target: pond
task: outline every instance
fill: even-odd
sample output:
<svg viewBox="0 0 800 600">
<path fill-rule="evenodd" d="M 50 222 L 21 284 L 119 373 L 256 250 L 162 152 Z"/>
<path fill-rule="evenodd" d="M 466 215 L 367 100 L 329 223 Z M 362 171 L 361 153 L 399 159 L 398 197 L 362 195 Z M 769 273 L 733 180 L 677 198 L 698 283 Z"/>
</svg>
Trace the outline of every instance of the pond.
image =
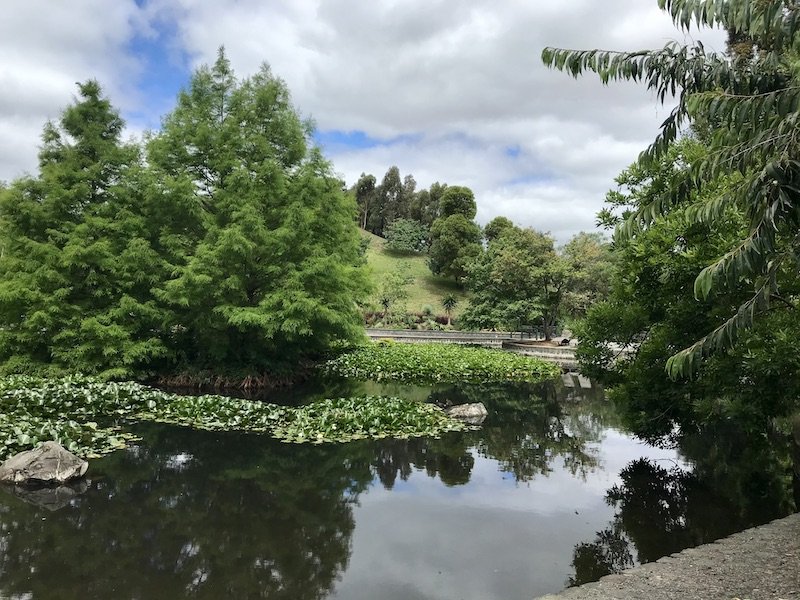
<svg viewBox="0 0 800 600">
<path fill-rule="evenodd" d="M 35 505 L 43 498 L 20 498 L 0 492 L 0 597 L 11 599 L 156 599 L 203 598 L 442 600 L 529 599 L 740 530 L 788 513 L 794 506 L 785 455 L 768 445 L 760 449 L 729 435 L 687 437 L 678 449 L 650 447 L 624 431 L 601 391 L 576 376 L 556 385 L 418 387 L 323 381 L 286 395 L 284 402 L 301 403 L 324 395 L 387 394 L 439 403 L 484 402 L 490 414 L 481 429 L 432 439 L 365 441 L 336 445 L 292 445 L 254 434 L 204 432 L 166 425 L 140 424 L 133 430 L 143 438 L 134 446 L 91 463 L 87 489 L 56 499 L 62 506 L 55 511 Z"/>
</svg>

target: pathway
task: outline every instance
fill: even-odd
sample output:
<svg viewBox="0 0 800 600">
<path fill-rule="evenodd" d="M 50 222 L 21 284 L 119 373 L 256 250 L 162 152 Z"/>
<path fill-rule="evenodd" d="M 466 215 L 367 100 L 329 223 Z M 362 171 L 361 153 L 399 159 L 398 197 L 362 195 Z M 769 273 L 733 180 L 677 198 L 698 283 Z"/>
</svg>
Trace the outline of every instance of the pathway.
<svg viewBox="0 0 800 600">
<path fill-rule="evenodd" d="M 800 600 L 800 513 L 768 524 L 741 532 L 713 543 L 686 550 L 660 560 L 625 571 L 621 574 L 604 577 L 598 582 L 570 589 L 556 595 L 544 596 L 538 600 L 772 600 Z"/>
</svg>

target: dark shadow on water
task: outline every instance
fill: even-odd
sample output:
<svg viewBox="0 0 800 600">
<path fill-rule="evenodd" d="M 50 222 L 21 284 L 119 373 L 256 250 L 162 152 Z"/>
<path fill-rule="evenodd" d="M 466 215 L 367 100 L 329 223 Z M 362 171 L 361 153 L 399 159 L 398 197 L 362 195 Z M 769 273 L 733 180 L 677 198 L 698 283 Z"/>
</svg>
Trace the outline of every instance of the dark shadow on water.
<svg viewBox="0 0 800 600">
<path fill-rule="evenodd" d="M 595 581 L 605 575 L 617 573 L 638 563 L 647 563 L 684 549 L 712 542 L 742 530 L 763 524 L 794 512 L 799 507 L 793 490 L 792 463 L 796 467 L 797 455 L 792 461 L 790 440 L 782 437 L 774 439 L 748 436 L 729 423 L 680 437 L 679 446 L 682 454 L 693 467 L 690 471 L 678 466 L 641 459 L 632 460 L 620 473 L 621 483 L 610 488 L 606 495 L 606 502 L 616 510 L 613 519 L 592 541 L 576 544 L 573 556 L 574 575 L 569 578 L 568 585 L 573 586 Z"/>
</svg>

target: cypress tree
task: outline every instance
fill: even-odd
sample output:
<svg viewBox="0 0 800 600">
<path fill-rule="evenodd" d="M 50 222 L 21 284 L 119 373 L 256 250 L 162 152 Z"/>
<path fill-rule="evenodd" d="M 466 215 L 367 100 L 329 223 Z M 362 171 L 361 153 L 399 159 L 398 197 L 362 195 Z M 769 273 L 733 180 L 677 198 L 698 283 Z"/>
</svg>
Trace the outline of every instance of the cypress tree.
<svg viewBox="0 0 800 600">
<path fill-rule="evenodd" d="M 154 359 L 165 356 L 167 351 L 160 339 L 162 315 L 152 300 L 150 290 L 163 272 L 162 262 L 150 243 L 147 222 L 141 212 L 143 186 L 134 182 L 142 176 L 138 148 L 119 142 L 124 123 L 94 80 L 79 85 L 79 98 L 63 112 L 58 124 L 48 123 L 44 129 L 39 159 L 39 176 L 19 179 L 0 194 L 0 230 L 3 242 L 0 264 L 0 354 L 5 371 L 42 372 L 77 371 L 123 377 L 139 371 Z"/>
<path fill-rule="evenodd" d="M 362 325 L 357 303 L 369 286 L 359 263 L 359 238 L 355 222 L 356 204 L 342 192 L 342 185 L 318 150 L 309 148 L 310 125 L 302 120 L 292 105 L 286 85 L 264 66 L 254 77 L 238 81 L 222 49 L 214 66 L 197 70 L 188 89 L 180 94 L 176 109 L 165 118 L 162 130 L 149 144 L 149 161 L 169 188 L 184 190 L 180 203 L 187 222 L 198 229 L 184 261 L 176 270 L 177 276 L 162 287 L 159 297 L 176 310 L 176 349 L 189 366 L 220 371 L 262 370 L 327 349 L 334 340 L 351 340 L 360 335 Z"/>
</svg>

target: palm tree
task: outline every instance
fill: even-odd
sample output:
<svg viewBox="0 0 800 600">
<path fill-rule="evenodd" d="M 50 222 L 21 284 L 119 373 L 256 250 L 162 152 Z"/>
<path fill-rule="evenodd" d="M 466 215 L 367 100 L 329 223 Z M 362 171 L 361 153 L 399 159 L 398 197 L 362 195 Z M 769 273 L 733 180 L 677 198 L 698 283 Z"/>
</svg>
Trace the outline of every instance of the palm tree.
<svg viewBox="0 0 800 600">
<path fill-rule="evenodd" d="M 449 293 L 443 298 L 442 302 L 442 306 L 444 307 L 447 317 L 447 326 L 451 326 L 451 314 L 457 305 L 459 301 L 453 293 Z"/>
</svg>

